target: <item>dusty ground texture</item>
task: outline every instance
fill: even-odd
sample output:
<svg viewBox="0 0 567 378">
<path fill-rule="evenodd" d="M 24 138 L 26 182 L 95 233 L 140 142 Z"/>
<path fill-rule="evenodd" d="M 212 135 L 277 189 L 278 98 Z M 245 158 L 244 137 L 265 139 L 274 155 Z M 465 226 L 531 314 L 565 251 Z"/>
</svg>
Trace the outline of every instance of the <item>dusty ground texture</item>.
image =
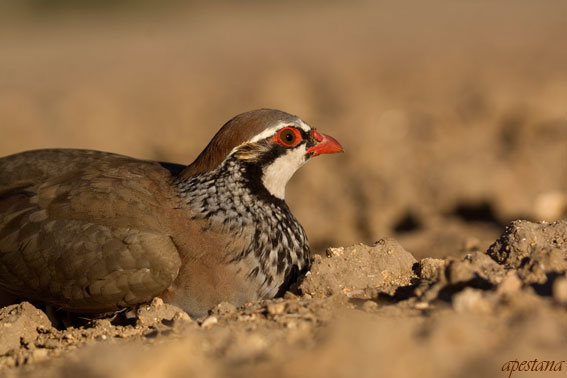
<svg viewBox="0 0 567 378">
<path fill-rule="evenodd" d="M 222 123 L 237 113 L 259 107 L 274 107 L 297 114 L 321 131 L 336 137 L 345 146 L 345 154 L 317 158 L 301 169 L 288 186 L 287 203 L 306 229 L 315 254 L 314 269 L 293 295 L 236 309 L 224 303 L 206 319 L 190 320 L 176 309 L 156 302 L 134 314 L 69 328 L 54 327 L 44 311 L 28 304 L 0 310 L 0 374 L 11 376 L 73 377 L 186 376 L 403 376 L 446 377 L 509 376 L 500 370 L 507 361 L 567 361 L 567 300 L 565 270 L 565 222 L 567 210 L 567 48 L 567 2 L 502 1 L 498 2 L 315 2 L 195 2 L 183 7 L 178 1 L 157 10 L 154 2 L 124 1 L 114 8 L 90 8 L 82 1 L 0 1 L 0 156 L 36 148 L 55 147 L 92 148 L 148 159 L 190 163 Z M 546 373 L 515 372 L 513 376 L 541 376 Z M 526 220 L 504 228 L 517 218 Z"/>
<path fill-rule="evenodd" d="M 553 361 L 567 371 L 567 221 L 540 224 L 517 220 L 509 225 L 504 233 L 486 252 L 474 250 L 457 257 L 443 259 L 425 258 L 418 261 L 393 239 L 382 239 L 370 246 L 361 244 L 349 247 L 329 248 L 325 255 L 316 258 L 311 272 L 293 293 L 289 292 L 283 298 L 250 304 L 238 309 L 224 302 L 212 310 L 207 318 L 190 319 L 184 312 L 157 299 L 147 306 L 142 306 L 126 325 L 116 325 L 118 318 L 94 320 L 83 326 L 54 329 L 45 313 L 26 302 L 0 309 L 0 366 L 5 376 L 77 377 L 234 376 L 328 377 L 353 376 L 445 377 L 508 376 L 502 369 L 508 361 L 523 360 Z M 533 369 L 548 369 L 550 363 L 544 362 Z"/>
</svg>

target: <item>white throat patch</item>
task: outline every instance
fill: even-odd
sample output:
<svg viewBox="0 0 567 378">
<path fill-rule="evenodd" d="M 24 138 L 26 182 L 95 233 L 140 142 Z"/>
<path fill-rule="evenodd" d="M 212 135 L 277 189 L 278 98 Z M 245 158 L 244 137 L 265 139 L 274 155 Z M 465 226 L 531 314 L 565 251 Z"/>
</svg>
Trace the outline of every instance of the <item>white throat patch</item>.
<svg viewBox="0 0 567 378">
<path fill-rule="evenodd" d="M 266 189 L 274 196 L 283 200 L 285 197 L 285 188 L 288 181 L 293 175 L 306 161 L 306 145 L 304 144 L 298 147 L 288 150 L 285 154 L 277 158 L 270 164 L 263 168 L 263 172 L 262 181 Z"/>
</svg>

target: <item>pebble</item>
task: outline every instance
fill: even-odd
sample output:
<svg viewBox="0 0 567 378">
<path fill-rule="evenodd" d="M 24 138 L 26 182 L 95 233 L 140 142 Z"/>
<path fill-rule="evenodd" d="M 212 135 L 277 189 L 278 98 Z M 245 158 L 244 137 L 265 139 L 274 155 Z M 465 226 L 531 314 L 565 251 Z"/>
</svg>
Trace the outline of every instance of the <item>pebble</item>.
<svg viewBox="0 0 567 378">
<path fill-rule="evenodd" d="M 173 316 L 172 320 L 175 322 L 191 322 L 192 320 L 190 316 L 185 312 L 178 312 Z"/>
<path fill-rule="evenodd" d="M 214 314 L 221 315 L 228 315 L 232 314 L 236 312 L 236 307 L 232 304 L 228 302 L 221 302 L 212 310 Z"/>
<path fill-rule="evenodd" d="M 269 303 L 267 306 L 267 312 L 272 315 L 278 315 L 284 313 L 285 309 L 285 304 L 283 303 Z"/>
<path fill-rule="evenodd" d="M 205 329 L 211 328 L 213 325 L 218 323 L 218 318 L 215 316 L 209 316 L 202 322 L 201 327 Z"/>
<path fill-rule="evenodd" d="M 340 247 L 336 248 L 331 247 L 326 250 L 326 256 L 329 257 L 334 257 L 343 255 L 345 251 L 345 249 L 344 247 Z"/>
<path fill-rule="evenodd" d="M 490 303 L 483 297 L 483 293 L 481 290 L 470 288 L 465 288 L 464 290 L 454 296 L 453 301 L 453 307 L 457 313 L 468 313 L 487 314 L 492 312 L 492 307 Z"/>
<path fill-rule="evenodd" d="M 441 277 L 444 271 L 446 265 L 446 261 L 441 259 L 429 258 L 424 258 L 419 262 L 420 270 L 420 277 L 425 280 L 438 281 Z"/>
<path fill-rule="evenodd" d="M 430 306 L 428 302 L 419 302 L 415 304 L 415 308 L 419 310 L 423 310 L 429 308 Z"/>
</svg>

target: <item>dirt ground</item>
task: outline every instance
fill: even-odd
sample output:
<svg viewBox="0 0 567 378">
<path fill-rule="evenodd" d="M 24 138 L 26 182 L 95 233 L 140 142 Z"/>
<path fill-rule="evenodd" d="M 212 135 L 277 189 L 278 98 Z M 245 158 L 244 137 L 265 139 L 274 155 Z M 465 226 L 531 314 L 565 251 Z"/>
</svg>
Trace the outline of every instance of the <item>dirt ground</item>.
<svg viewBox="0 0 567 378">
<path fill-rule="evenodd" d="M 313 270 L 299 286 L 282 298 L 238 307 L 222 303 L 204 319 L 190 319 L 181 311 L 158 300 L 127 314 L 69 325 L 63 314 L 25 303 L 0 309 L 0 375 L 11 377 L 300 376 L 327 377 L 396 377 L 561 376 L 567 369 L 567 80 L 566 21 L 567 5 L 561 2 L 406 2 L 357 2 L 199 3 L 183 6 L 175 2 L 157 10 L 148 2 L 124 2 L 123 6 L 90 8 L 66 2 L 29 1 L 25 7 L 9 1 L 0 5 L 0 156 L 34 148 L 67 147 L 105 150 L 143 158 L 190 163 L 224 121 L 242 111 L 268 106 L 294 113 L 344 144 L 345 154 L 321 157 L 307 164 L 288 185 L 287 203 L 306 229 L 314 251 Z"/>
<path fill-rule="evenodd" d="M 381 239 L 371 246 L 360 244 L 345 248 L 329 248 L 324 256 L 316 256 L 312 270 L 301 284 L 282 298 L 237 307 L 222 302 L 205 318 L 191 319 L 183 311 L 156 299 L 130 316 L 92 320 L 81 326 L 55 329 L 45 313 L 26 302 L 0 309 L 1 344 L 0 363 L 6 376 L 23 377 L 32 376 L 53 377 L 260 376 L 362 377 L 395 376 L 453 377 L 506 376 L 519 370 L 521 361 L 533 361 L 529 373 L 565 371 L 567 348 L 567 222 L 543 223 L 515 221 L 486 252 L 474 249 L 460 256 L 443 259 L 425 258 L 418 261 L 394 239 Z"/>
</svg>

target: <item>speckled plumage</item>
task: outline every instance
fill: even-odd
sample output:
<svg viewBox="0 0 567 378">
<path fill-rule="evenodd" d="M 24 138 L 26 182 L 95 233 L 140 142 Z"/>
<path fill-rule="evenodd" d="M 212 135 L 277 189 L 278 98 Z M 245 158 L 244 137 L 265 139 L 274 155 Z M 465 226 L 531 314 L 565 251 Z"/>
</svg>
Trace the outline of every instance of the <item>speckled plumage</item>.
<svg viewBox="0 0 567 378">
<path fill-rule="evenodd" d="M 207 226 L 220 228 L 234 238 L 245 238 L 248 244 L 236 255 L 226 257 L 229 263 L 249 259 L 248 268 L 242 273 L 251 280 L 258 281 L 258 298 L 266 298 L 275 296 L 292 273 L 294 264 L 297 271 L 305 271 L 309 264 L 310 251 L 308 241 L 303 228 L 293 215 L 284 201 L 268 196 L 261 196 L 251 191 L 246 178 L 246 166 L 235 156 L 224 162 L 215 170 L 197 175 L 189 179 L 176 181 L 181 196 L 192 210 L 193 218 L 207 220 Z M 268 202 L 262 198 L 269 198 Z"/>
</svg>

